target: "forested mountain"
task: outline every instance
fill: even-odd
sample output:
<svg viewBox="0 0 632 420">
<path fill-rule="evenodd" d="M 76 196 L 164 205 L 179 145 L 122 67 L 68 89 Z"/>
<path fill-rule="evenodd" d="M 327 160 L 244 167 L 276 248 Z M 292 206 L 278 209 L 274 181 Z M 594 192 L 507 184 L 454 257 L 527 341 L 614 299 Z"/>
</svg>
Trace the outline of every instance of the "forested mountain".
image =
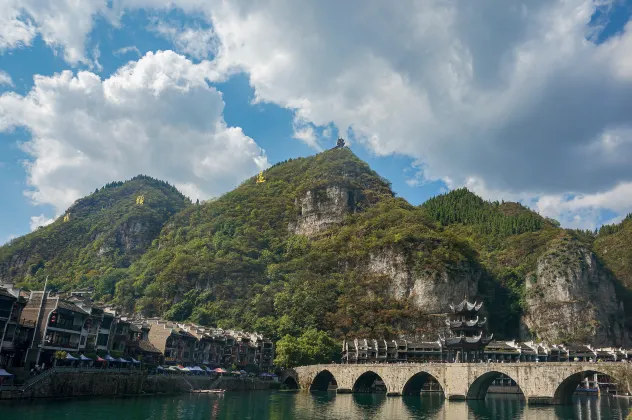
<svg viewBox="0 0 632 420">
<path fill-rule="evenodd" d="M 158 235 L 166 221 L 175 213 L 185 208 L 190 202 L 176 189 L 165 182 L 145 176 L 138 176 L 126 182 L 113 182 L 74 203 L 65 214 L 52 223 L 29 234 L 15 239 L 0 248 L 0 281 L 13 282 L 32 288 L 42 287 L 45 277 L 49 276 L 49 286 L 62 290 L 95 286 L 100 294 L 113 293 L 114 284 L 122 275 L 127 267 L 144 253 Z M 144 200 L 137 202 L 140 196 Z"/>
<path fill-rule="evenodd" d="M 144 177 L 106 187 L 81 200 L 69 209 L 70 221 L 58 221 L 0 248 L 0 278 L 39 288 L 47 274 L 57 288 L 95 287 L 97 298 L 114 302 L 127 310 L 214 325 L 254 330 L 277 338 L 287 334 L 297 336 L 307 329 L 325 331 L 334 338 L 361 336 L 392 337 L 404 335 L 436 340 L 449 304 L 467 297 L 485 300 L 491 330 L 500 338 L 539 338 L 556 341 L 585 341 L 601 344 L 623 344 L 629 340 L 629 291 L 621 282 L 629 285 L 631 221 L 598 234 L 570 231 L 516 203 L 486 202 L 464 188 L 440 195 L 417 207 L 394 195 L 388 183 L 345 147 L 280 163 L 263 172 L 264 182 L 255 176 L 227 194 L 204 203 L 191 204 L 167 184 Z M 144 195 L 144 204 L 136 204 L 137 196 Z"/>
</svg>

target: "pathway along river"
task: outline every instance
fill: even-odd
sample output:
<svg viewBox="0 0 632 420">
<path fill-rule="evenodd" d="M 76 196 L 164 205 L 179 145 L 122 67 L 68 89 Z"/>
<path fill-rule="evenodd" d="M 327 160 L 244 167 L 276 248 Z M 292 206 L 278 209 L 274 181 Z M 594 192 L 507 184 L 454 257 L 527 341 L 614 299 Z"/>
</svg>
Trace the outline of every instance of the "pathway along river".
<svg viewBox="0 0 632 420">
<path fill-rule="evenodd" d="M 390 397 L 369 394 L 351 395 L 339 395 L 328 393 L 255 391 L 228 393 L 224 395 L 210 394 L 198 394 L 171 396 L 106 399 L 88 399 L 57 401 L 44 401 L 0 402 L 0 420 L 72 420 L 76 419 L 111 420 L 238 419 L 271 419 L 275 420 L 304 419 L 426 419 L 430 420 L 487 419 L 535 419 L 539 420 L 558 419 L 625 419 L 629 408 L 629 400 L 622 398 L 587 396 L 575 397 L 572 406 L 528 406 L 516 396 L 489 395 L 486 401 L 472 402 L 448 402 L 436 393 L 418 397 Z"/>
</svg>

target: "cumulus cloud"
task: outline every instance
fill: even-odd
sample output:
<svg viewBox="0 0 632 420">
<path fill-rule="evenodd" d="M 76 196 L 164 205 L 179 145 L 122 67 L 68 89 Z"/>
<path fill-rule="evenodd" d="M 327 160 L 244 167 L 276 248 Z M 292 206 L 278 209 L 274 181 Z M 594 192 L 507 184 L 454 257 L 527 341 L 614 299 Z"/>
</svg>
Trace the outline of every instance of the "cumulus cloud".
<svg viewBox="0 0 632 420">
<path fill-rule="evenodd" d="M 5 85 L 10 87 L 13 86 L 13 82 L 12 79 L 9 74 L 1 70 L 0 71 L 0 86 Z"/>
<path fill-rule="evenodd" d="M 28 182 L 33 188 L 26 193 L 37 204 L 52 204 L 59 215 L 79 197 L 110 181 L 126 179 L 140 173 L 167 180 L 183 188 L 193 199 L 204 198 L 227 191 L 249 176 L 269 165 L 262 149 L 238 127 L 228 127 L 223 118 L 222 94 L 208 84 L 207 77 L 212 73 L 207 62 L 196 64 L 171 51 L 147 54 L 138 61 L 129 63 L 104 80 L 94 73 L 65 71 L 50 77 L 36 76 L 32 90 L 25 96 L 9 93 L 0 96 L 0 132 L 24 126 L 33 137 L 22 146 L 32 158 L 27 166 Z"/>
<path fill-rule="evenodd" d="M 85 48 L 86 38 L 92 29 L 95 17 L 99 15 L 108 20 L 116 22 L 116 16 L 108 6 L 108 2 L 100 0 L 57 0 L 53 1 L 33 0 L 0 0 L 0 51 L 30 45 L 37 34 L 52 48 L 61 49 L 66 60 L 73 64 L 81 62 L 89 63 L 85 56 Z"/>
<path fill-rule="evenodd" d="M 173 6 L 207 19 L 208 27 L 160 27 L 179 50 L 196 58 L 215 57 L 208 67 L 210 80 L 219 80 L 237 72 L 246 72 L 255 91 L 255 100 L 269 102 L 293 110 L 300 125 L 294 137 L 314 145 L 313 131 L 333 124 L 353 142 L 365 145 L 378 155 L 405 154 L 423 163 L 423 173 L 415 183 L 427 180 L 447 180 L 454 186 L 466 185 L 473 180 L 505 197 L 518 196 L 531 200 L 557 196 L 561 210 L 587 205 L 588 201 L 572 201 L 577 197 L 609 197 L 632 179 L 629 158 L 632 154 L 632 28 L 630 21 L 621 32 L 600 44 L 594 43 L 606 23 L 609 1 L 571 0 L 536 0 L 519 3 L 500 0 L 466 1 L 366 0 L 303 2 L 284 0 L 237 0 L 229 2 L 174 0 Z M 92 14 L 116 14 L 99 2 L 87 1 L 69 13 L 82 24 L 65 27 L 56 34 L 47 17 L 55 15 L 50 6 L 38 11 L 29 5 L 36 1 L 12 2 L 26 6 L 11 10 L 12 25 L 24 24 L 23 44 L 33 30 L 40 31 L 50 44 L 64 46 L 67 60 L 78 59 Z M 116 13 L 140 7 L 164 9 L 165 2 L 155 0 L 120 0 L 113 2 Z M 599 6 L 605 10 L 596 24 L 589 24 Z"/>
</svg>

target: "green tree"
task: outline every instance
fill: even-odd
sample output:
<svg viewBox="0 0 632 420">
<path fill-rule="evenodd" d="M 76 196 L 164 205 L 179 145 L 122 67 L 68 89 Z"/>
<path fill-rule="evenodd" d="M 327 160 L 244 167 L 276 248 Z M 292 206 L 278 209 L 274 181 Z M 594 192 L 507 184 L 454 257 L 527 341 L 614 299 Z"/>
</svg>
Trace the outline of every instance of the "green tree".
<svg viewBox="0 0 632 420">
<path fill-rule="evenodd" d="M 290 367 L 323 363 L 327 363 L 338 360 L 340 356 L 340 347 L 338 342 L 331 337 L 326 332 L 313 329 L 308 329 L 299 338 L 287 335 L 277 342 L 275 363 L 277 366 Z"/>
</svg>

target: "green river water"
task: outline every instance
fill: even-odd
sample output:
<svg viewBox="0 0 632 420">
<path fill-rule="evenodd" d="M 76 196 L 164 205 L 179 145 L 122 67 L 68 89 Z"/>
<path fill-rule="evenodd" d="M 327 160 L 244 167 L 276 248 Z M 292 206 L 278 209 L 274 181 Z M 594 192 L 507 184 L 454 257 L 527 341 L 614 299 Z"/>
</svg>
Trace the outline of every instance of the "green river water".
<svg viewBox="0 0 632 420">
<path fill-rule="evenodd" d="M 630 403 L 624 398 L 585 396 L 575 398 L 573 405 L 565 406 L 528 406 L 516 396 L 488 396 L 487 401 L 473 402 L 456 402 L 446 401 L 438 394 L 419 397 L 390 397 L 366 394 L 356 395 L 337 395 L 333 393 L 291 393 L 275 391 L 228 392 L 224 395 L 208 394 L 127 398 L 63 400 L 8 402 L 0 402 L 0 420 L 59 420 L 63 419 L 118 420 L 225 419 L 346 419 L 350 420 L 367 419 L 477 419 L 539 419 L 625 419 Z"/>
</svg>

